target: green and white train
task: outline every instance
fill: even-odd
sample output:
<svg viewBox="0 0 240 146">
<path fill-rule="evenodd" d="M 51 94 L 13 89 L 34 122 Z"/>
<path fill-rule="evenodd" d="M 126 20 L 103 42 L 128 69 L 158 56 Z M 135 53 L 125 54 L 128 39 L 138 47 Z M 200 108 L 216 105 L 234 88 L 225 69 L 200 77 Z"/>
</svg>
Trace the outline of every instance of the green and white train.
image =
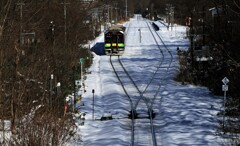
<svg viewBox="0 0 240 146">
<path fill-rule="evenodd" d="M 121 25 L 113 25 L 105 32 L 104 37 L 104 44 L 105 54 L 109 56 L 114 55 L 122 55 L 124 53 L 125 47 L 125 27 Z"/>
</svg>

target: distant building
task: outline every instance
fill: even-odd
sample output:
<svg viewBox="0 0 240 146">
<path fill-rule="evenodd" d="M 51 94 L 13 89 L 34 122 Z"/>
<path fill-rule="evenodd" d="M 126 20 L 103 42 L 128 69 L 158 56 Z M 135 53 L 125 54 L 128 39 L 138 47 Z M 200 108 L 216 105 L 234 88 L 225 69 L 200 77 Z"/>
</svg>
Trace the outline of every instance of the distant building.
<svg viewBox="0 0 240 146">
<path fill-rule="evenodd" d="M 222 8 L 218 8 L 214 7 L 212 8 L 210 8 L 209 11 L 211 12 L 213 17 L 217 15 L 222 15 L 223 13 L 223 12 Z"/>
</svg>

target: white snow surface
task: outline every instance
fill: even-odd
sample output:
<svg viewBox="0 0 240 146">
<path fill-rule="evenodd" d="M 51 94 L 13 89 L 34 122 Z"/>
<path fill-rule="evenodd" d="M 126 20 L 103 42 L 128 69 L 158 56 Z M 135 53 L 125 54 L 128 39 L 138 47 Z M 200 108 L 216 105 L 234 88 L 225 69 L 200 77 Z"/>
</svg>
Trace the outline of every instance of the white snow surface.
<svg viewBox="0 0 240 146">
<path fill-rule="evenodd" d="M 188 84 L 183 85 L 175 81 L 174 78 L 178 72 L 179 65 L 176 46 L 185 51 L 189 46 L 189 42 L 186 36 L 186 30 L 185 26 L 174 25 L 172 29 L 168 29 L 159 22 L 154 22 L 161 28 L 157 32 L 163 39 L 173 55 L 173 62 L 167 73 L 163 63 L 162 71 L 159 72 L 159 76 L 163 74 L 165 75 L 161 89 L 153 105 L 153 110 L 156 115 L 154 119 L 154 124 L 158 145 L 169 146 L 216 146 L 221 145 L 221 138 L 216 135 L 221 118 L 216 115 L 222 108 L 223 97 L 212 95 L 206 87 L 196 86 Z M 130 145 L 131 135 L 131 121 L 128 117 L 130 108 L 130 104 L 109 62 L 109 56 L 102 56 L 94 55 L 93 63 L 88 72 L 85 82 L 86 90 L 81 101 L 77 106 L 79 112 L 86 113 L 85 120 L 76 120 L 78 127 L 77 135 L 67 144 L 70 146 L 76 146 L 80 145 L 87 146 L 126 146 Z M 126 39 L 126 46 L 124 54 L 120 58 L 131 76 L 138 86 L 140 90 L 143 90 L 156 69 L 161 56 L 160 52 L 147 26 L 147 23 L 151 24 L 153 22 L 143 19 L 140 15 L 137 15 L 124 24 L 127 28 Z M 136 124 L 137 127 L 135 139 L 135 145 L 141 146 L 148 146 L 152 145 L 148 127 L 144 123 L 149 119 L 137 119 Z M 98 119 L 102 117 L 111 115 L 114 119 L 102 121 Z M 94 42 L 104 42 L 103 34 L 102 33 Z M 144 104 L 140 104 L 137 108 L 137 112 L 144 108 Z M 94 98 L 94 120 L 92 119 L 93 115 L 93 96 Z M 156 89 L 152 88 L 147 95 L 152 96 L 151 91 Z M 139 28 L 141 31 L 141 41 L 140 36 Z M 94 94 L 91 92 L 94 88 Z M 164 57 L 169 59 L 169 56 Z"/>
</svg>

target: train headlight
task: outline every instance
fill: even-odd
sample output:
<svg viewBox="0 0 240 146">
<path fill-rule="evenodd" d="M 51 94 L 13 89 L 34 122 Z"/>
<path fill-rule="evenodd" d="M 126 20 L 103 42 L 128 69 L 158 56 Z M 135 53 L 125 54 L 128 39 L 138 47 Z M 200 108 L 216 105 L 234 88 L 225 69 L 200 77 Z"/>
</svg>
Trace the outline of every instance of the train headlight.
<svg viewBox="0 0 240 146">
<path fill-rule="evenodd" d="M 118 46 L 119 47 L 124 47 L 124 44 L 123 43 L 119 43 Z"/>
<path fill-rule="evenodd" d="M 111 44 L 110 43 L 106 43 L 105 46 L 106 47 L 111 47 Z"/>
</svg>

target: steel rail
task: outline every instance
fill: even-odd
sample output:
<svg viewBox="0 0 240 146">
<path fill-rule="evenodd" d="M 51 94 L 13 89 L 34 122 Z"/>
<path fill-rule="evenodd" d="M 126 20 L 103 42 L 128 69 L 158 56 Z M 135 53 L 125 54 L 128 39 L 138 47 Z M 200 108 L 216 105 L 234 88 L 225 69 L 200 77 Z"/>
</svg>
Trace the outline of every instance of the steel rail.
<svg viewBox="0 0 240 146">
<path fill-rule="evenodd" d="M 150 30 L 155 41 L 161 54 L 162 54 L 162 56 L 159 62 L 157 69 L 152 76 L 150 80 L 147 84 L 147 85 L 143 91 L 140 91 L 140 90 L 128 72 L 125 68 L 120 59 L 119 57 L 119 62 L 124 70 L 124 71 L 128 77 L 131 81 L 132 83 L 136 88 L 140 96 L 140 97 L 135 104 L 134 109 L 134 110 L 131 111 L 136 111 L 136 109 L 141 99 L 142 100 L 143 100 L 147 107 L 147 110 L 149 114 L 150 124 L 150 128 L 151 132 L 152 140 L 154 146 L 157 146 L 157 143 L 154 129 L 153 122 L 153 118 L 152 111 L 153 111 L 151 106 L 149 106 L 148 102 L 148 98 L 144 97 L 143 95 L 147 90 L 147 89 L 154 79 L 154 78 L 162 65 L 162 64 L 164 60 L 164 56 L 163 52 L 160 47 L 150 28 L 149 26 L 148 26 L 144 28 L 149 28 L 149 30 Z"/>
<path fill-rule="evenodd" d="M 143 91 L 140 91 L 140 90 L 128 72 L 125 68 L 118 55 L 118 59 L 119 63 L 122 67 L 122 68 L 137 90 L 140 96 L 140 97 L 134 105 L 132 100 L 118 74 L 112 62 L 111 55 L 110 58 L 110 62 L 117 77 L 121 84 L 121 85 L 131 104 L 132 125 L 131 128 L 132 133 L 131 136 L 131 145 L 133 146 L 134 144 L 134 127 L 135 119 L 136 109 L 141 99 L 142 100 L 143 100 L 147 107 L 149 115 L 150 122 L 150 126 L 152 138 L 153 145 L 156 146 L 157 146 L 157 144 L 154 127 L 153 121 L 152 108 L 155 100 L 159 92 L 162 85 L 162 81 L 164 80 L 164 77 L 161 78 L 156 92 L 154 95 L 152 100 L 148 100 L 151 98 L 149 97 L 145 97 L 144 95 L 146 92 L 148 88 L 155 78 L 155 77 L 159 71 L 165 59 L 163 51 L 160 47 L 159 43 L 158 43 L 157 39 L 153 33 L 148 23 L 146 21 L 147 25 L 146 29 L 148 27 L 155 41 L 162 56 L 157 67 L 157 69 L 153 74 L 151 78 L 148 82 L 146 87 L 145 87 Z M 173 57 L 170 51 L 165 44 L 158 33 L 156 33 L 156 34 L 161 41 L 163 45 L 171 56 L 171 60 L 169 64 L 165 73 L 165 77 L 168 72 L 172 62 L 173 58 Z M 150 102 L 150 106 L 149 104 Z"/>
<path fill-rule="evenodd" d="M 155 33 L 157 36 L 159 40 L 160 40 L 164 47 L 167 51 L 170 56 L 170 60 L 166 69 L 165 75 L 161 78 L 161 82 L 158 83 L 161 83 L 163 86 L 164 82 L 165 80 L 166 82 L 166 78 L 165 78 L 167 74 L 168 73 L 170 68 L 171 68 L 173 60 L 173 56 L 172 53 L 164 42 L 164 41 L 160 35 L 160 34 L 155 31 Z M 160 91 L 161 84 L 160 86 L 159 84 L 159 87 L 155 95 L 154 94 L 153 102 L 151 102 L 151 108 L 153 106 L 154 102 L 155 99 Z M 153 34 L 152 30 L 151 33 Z M 150 28 L 149 24 L 148 25 Z"/>
<path fill-rule="evenodd" d="M 134 117 L 135 113 L 134 112 L 132 100 L 125 87 L 122 81 L 121 80 L 119 75 L 118 74 L 116 69 L 113 64 L 112 57 L 111 55 L 110 57 L 110 63 L 113 69 L 115 74 L 121 85 L 124 91 L 130 102 L 131 110 L 131 114 L 132 116 L 131 121 L 132 119 L 131 132 L 131 146 L 134 146 L 134 124 L 135 122 Z M 118 58 L 119 60 L 119 55 Z"/>
</svg>

